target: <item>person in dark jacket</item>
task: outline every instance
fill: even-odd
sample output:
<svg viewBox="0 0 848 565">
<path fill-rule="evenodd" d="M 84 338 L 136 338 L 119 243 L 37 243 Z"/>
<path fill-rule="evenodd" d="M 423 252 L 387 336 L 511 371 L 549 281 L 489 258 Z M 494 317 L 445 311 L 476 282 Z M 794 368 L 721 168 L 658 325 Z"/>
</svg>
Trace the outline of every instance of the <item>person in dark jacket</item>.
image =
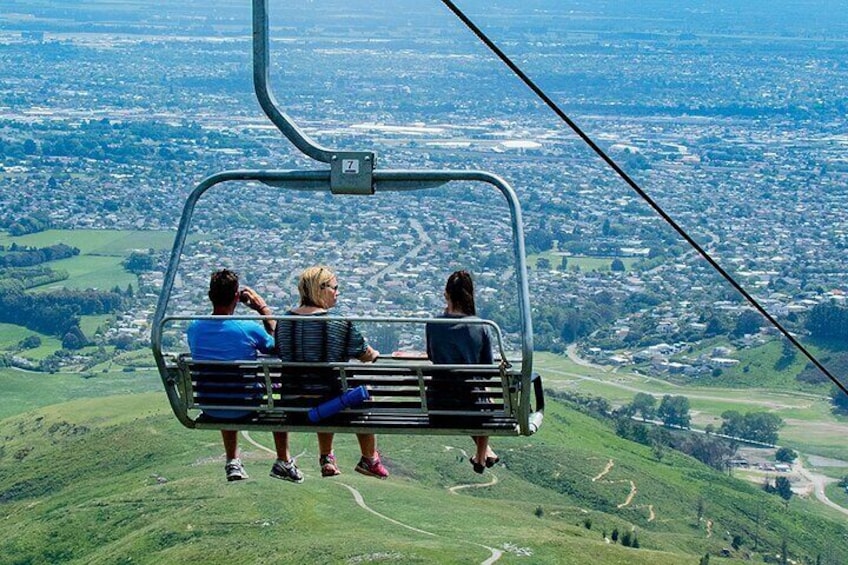
<svg viewBox="0 0 848 565">
<path fill-rule="evenodd" d="M 457 324 L 426 324 L 427 356 L 435 364 L 493 364 L 492 341 L 489 327 L 485 325 L 463 323 L 459 320 L 479 319 L 476 315 L 473 280 L 469 272 L 462 270 L 451 273 L 446 284 L 444 294 L 447 306 L 440 318 L 457 319 Z M 488 436 L 471 436 L 476 446 L 476 454 L 469 459 L 476 473 L 480 473 L 496 464 L 500 460 L 490 446 Z M 454 395 L 450 401 L 472 403 L 473 399 Z"/>
</svg>

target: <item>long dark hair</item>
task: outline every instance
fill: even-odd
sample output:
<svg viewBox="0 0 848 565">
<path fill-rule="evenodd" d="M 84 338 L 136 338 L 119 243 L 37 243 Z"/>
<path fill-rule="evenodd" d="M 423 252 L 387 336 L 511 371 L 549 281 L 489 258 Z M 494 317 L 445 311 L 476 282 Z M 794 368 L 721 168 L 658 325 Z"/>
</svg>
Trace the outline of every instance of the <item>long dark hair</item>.
<svg viewBox="0 0 848 565">
<path fill-rule="evenodd" d="M 476 310 L 474 298 L 474 290 L 473 281 L 470 273 L 465 270 L 460 270 L 453 273 L 449 276 L 445 287 L 445 291 L 454 309 L 457 309 L 466 315 L 472 316 L 476 314 Z"/>
</svg>

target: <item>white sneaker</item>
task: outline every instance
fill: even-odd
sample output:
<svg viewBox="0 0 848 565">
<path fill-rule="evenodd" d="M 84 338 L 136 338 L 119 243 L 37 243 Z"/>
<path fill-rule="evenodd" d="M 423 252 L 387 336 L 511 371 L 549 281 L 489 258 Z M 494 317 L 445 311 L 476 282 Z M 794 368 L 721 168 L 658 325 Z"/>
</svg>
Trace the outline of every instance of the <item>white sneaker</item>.
<svg viewBox="0 0 848 565">
<path fill-rule="evenodd" d="M 304 477 L 300 470 L 296 466 L 294 459 L 286 462 L 279 459 L 278 458 L 270 470 L 270 476 L 275 478 L 292 481 L 296 483 L 300 483 L 304 481 Z"/>
<path fill-rule="evenodd" d="M 239 458 L 235 458 L 227 462 L 225 466 L 225 472 L 228 481 L 236 481 L 249 478 Z"/>
</svg>

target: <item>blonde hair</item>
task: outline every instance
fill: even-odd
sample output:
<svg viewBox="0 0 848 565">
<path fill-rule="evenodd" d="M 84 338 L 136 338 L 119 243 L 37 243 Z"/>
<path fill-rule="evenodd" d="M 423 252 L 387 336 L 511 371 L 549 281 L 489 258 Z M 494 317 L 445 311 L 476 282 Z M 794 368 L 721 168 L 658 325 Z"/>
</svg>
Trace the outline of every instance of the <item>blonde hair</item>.
<svg viewBox="0 0 848 565">
<path fill-rule="evenodd" d="M 306 269 L 301 273 L 298 285 L 298 289 L 300 297 L 300 306 L 309 306 L 325 308 L 327 307 L 322 298 L 322 291 L 326 286 L 335 276 L 334 272 L 328 267 L 322 266 L 314 266 Z"/>
</svg>

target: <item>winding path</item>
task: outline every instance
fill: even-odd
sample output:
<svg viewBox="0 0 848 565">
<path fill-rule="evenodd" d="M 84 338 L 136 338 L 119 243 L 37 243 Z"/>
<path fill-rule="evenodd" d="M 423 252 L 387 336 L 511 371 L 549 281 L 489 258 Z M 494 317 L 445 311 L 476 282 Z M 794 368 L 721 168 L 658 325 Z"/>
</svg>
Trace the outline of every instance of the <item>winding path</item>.
<svg viewBox="0 0 848 565">
<path fill-rule="evenodd" d="M 833 502 L 826 495 L 824 490 L 826 485 L 834 481 L 834 479 L 821 474 L 815 473 L 805 468 L 799 460 L 795 465 L 795 470 L 805 479 L 811 483 L 814 496 L 822 503 L 848 516 L 848 509 Z M 794 405 L 787 405 L 779 404 L 773 401 L 763 401 L 686 393 L 686 397 L 708 400 L 718 400 L 742 404 L 761 405 L 771 408 L 787 408 L 791 409 L 808 407 L 808 404 Z M 626 390 L 654 394 L 636 387 L 610 381 L 546 367 L 544 371 L 590 381 L 599 382 Z M 580 357 L 577 353 L 576 345 L 572 344 L 567 349 L 567 355 L 571 361 L 583 367 L 590 368 L 606 373 L 610 372 L 609 368 L 589 361 Z M 613 467 L 611 459 L 604 471 L 592 480 L 593 482 L 603 477 Z M 662 381 L 664 383 L 674 387 L 680 386 Z M 650 509 L 652 520 L 654 515 L 652 505 Z M 702 430 L 692 429 L 693 432 L 703 433 Z M 644 377 L 653 380 L 661 380 L 651 377 Z"/>
<path fill-rule="evenodd" d="M 603 477 L 610 472 L 614 465 L 613 459 L 610 459 L 605 467 L 601 473 L 591 479 L 592 482 L 595 482 Z"/>
<path fill-rule="evenodd" d="M 606 483 L 610 483 L 629 482 L 630 486 L 630 491 L 624 502 L 616 506 L 619 509 L 630 506 L 634 498 L 638 492 L 635 482 L 632 480 L 605 480 Z M 592 483 L 602 479 L 611 471 L 614 466 L 614 460 L 610 458 L 603 470 L 596 476 L 590 479 Z M 652 503 L 647 505 L 634 506 L 633 509 L 647 508 L 649 513 L 648 518 L 648 522 L 655 520 L 656 516 Z"/>
<path fill-rule="evenodd" d="M 344 487 L 349 490 L 352 495 L 354 500 L 359 507 L 383 520 L 395 525 L 409 530 L 419 534 L 438 538 L 447 539 L 476 546 L 490 551 L 490 557 L 480 563 L 482 565 L 492 565 L 498 561 L 503 555 L 503 551 L 499 549 L 487 546 L 479 543 L 460 540 L 455 540 L 406 524 L 379 512 L 368 506 L 362 494 L 355 487 L 339 481 L 334 481 L 334 483 Z M 248 442 L 260 449 L 276 455 L 276 452 L 254 440 L 247 431 L 241 431 L 242 434 Z M 497 476 L 490 483 L 479 485 L 475 484 L 463 485 L 458 485 L 449 489 L 455 494 L 454 489 L 489 486 L 497 483 Z M 295 459 L 305 453 L 301 452 Z"/>
<path fill-rule="evenodd" d="M 634 480 L 629 480 L 630 485 L 631 489 L 625 501 L 617 506 L 619 509 L 630 505 L 633 499 L 637 493 L 637 489 Z"/>
<path fill-rule="evenodd" d="M 836 481 L 829 477 L 809 471 L 798 462 L 795 467 L 799 474 L 811 483 L 814 495 L 820 501 L 826 505 L 844 514 L 848 515 L 848 510 L 830 500 L 826 495 L 824 489 L 827 484 Z"/>
</svg>

